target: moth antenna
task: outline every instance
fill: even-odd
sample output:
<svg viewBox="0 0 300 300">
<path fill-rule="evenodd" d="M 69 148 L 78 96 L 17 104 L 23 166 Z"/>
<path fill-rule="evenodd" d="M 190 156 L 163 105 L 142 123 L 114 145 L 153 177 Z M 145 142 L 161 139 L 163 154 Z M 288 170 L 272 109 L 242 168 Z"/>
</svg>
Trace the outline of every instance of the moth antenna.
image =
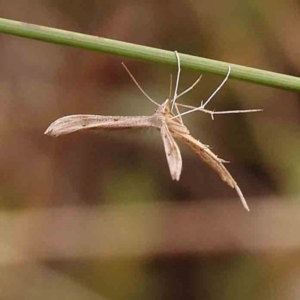
<svg viewBox="0 0 300 300">
<path fill-rule="evenodd" d="M 122 65 L 133 81 L 138 88 L 144 95 L 147 99 L 156 105 L 158 106 L 161 104 L 159 104 L 150 97 L 142 88 L 137 81 L 133 75 L 129 70 L 125 64 L 125 63 L 122 62 Z"/>
<path fill-rule="evenodd" d="M 191 90 L 198 84 L 202 77 L 202 75 L 200 75 L 196 81 L 188 88 L 184 91 L 178 95 L 176 99 L 180 98 L 182 96 L 187 93 Z"/>
<path fill-rule="evenodd" d="M 175 102 L 177 98 L 177 94 L 179 83 L 181 70 L 180 63 L 180 59 L 179 55 L 177 51 L 175 51 L 175 53 L 177 61 L 178 68 L 176 81 L 174 93 L 174 97 L 172 102 L 171 111 L 172 113 L 175 103 Z"/>
</svg>

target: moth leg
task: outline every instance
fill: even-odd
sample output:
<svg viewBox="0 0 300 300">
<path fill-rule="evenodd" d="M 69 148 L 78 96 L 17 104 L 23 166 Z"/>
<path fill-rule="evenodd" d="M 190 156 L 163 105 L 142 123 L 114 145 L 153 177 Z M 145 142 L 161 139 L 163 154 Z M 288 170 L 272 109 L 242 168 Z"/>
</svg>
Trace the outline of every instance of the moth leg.
<svg viewBox="0 0 300 300">
<path fill-rule="evenodd" d="M 175 104 L 175 106 L 176 112 L 179 117 L 179 120 L 182 125 L 184 125 L 183 122 L 183 120 L 181 115 L 177 104 Z"/>
</svg>

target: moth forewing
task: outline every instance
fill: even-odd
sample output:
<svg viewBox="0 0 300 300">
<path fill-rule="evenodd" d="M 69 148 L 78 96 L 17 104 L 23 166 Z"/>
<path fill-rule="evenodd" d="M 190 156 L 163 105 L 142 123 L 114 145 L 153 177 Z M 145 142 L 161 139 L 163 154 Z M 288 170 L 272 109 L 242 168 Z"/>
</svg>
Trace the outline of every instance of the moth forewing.
<svg viewBox="0 0 300 300">
<path fill-rule="evenodd" d="M 171 134 L 168 128 L 167 123 L 163 123 L 161 127 L 161 134 L 163 142 L 167 160 L 171 176 L 173 180 L 177 180 L 178 181 L 180 177 L 182 169 L 182 159 L 181 154 L 179 148 Z"/>
<path fill-rule="evenodd" d="M 60 118 L 55 121 L 49 126 L 45 132 L 45 134 L 53 136 L 58 136 L 67 134 L 78 131 L 87 130 L 107 129 L 112 130 L 133 128 L 156 127 L 158 126 L 154 120 L 153 116 L 112 116 L 90 115 L 71 115 Z"/>
</svg>

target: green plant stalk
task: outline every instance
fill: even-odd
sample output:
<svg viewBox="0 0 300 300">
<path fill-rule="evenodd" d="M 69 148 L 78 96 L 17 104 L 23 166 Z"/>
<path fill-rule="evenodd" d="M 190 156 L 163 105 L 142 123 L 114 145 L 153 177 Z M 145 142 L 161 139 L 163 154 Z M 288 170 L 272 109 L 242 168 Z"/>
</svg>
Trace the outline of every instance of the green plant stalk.
<svg viewBox="0 0 300 300">
<path fill-rule="evenodd" d="M 16 21 L 0 18 L 0 32 L 7 34 L 53 43 L 106 53 L 114 55 L 156 63 L 177 66 L 176 56 L 174 52 L 140 45 L 113 40 L 105 38 L 78 33 L 47 27 Z M 181 68 L 184 68 L 201 72 L 206 72 L 218 75 L 226 75 L 228 70 L 228 66 L 231 66 L 230 78 L 241 80 L 272 87 L 296 91 L 300 91 L 300 78 L 283 74 L 233 64 L 194 56 L 180 53 Z"/>
</svg>

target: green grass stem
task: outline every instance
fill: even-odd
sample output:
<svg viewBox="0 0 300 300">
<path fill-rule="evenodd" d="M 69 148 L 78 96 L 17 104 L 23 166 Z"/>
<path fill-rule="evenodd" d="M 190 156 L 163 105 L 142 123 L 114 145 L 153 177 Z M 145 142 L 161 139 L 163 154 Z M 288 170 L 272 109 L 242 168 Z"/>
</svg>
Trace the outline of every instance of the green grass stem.
<svg viewBox="0 0 300 300">
<path fill-rule="evenodd" d="M 16 21 L 0 18 L 0 32 L 3 33 L 47 42 L 96 51 L 128 58 L 162 64 L 177 66 L 175 52 L 125 42 L 94 36 L 68 31 Z M 229 64 L 231 68 L 230 78 L 254 83 L 267 86 L 295 91 L 300 91 L 300 78 L 283 74 L 248 67 L 214 60 L 180 53 L 181 67 L 187 69 L 194 70 L 200 72 L 205 72 L 225 76 L 227 73 Z"/>
</svg>

